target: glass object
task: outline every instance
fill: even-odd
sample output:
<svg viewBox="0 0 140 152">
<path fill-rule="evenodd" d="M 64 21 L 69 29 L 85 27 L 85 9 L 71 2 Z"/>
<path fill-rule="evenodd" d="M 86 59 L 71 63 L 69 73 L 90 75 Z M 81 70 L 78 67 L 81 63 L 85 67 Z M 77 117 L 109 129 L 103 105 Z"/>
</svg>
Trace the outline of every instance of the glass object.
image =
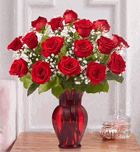
<svg viewBox="0 0 140 152">
<path fill-rule="evenodd" d="M 118 136 L 118 130 L 115 125 L 113 121 L 107 121 L 103 123 L 103 126 L 100 131 L 100 136 L 104 139 L 116 139 Z"/>
<path fill-rule="evenodd" d="M 129 116 L 118 116 L 114 121 L 115 125 L 118 129 L 118 138 L 129 138 L 131 134 L 131 120 Z"/>
<path fill-rule="evenodd" d="M 60 95 L 59 100 L 59 104 L 55 109 L 52 115 L 52 120 L 53 126 L 59 141 L 59 147 L 62 148 L 76 148 L 81 147 L 80 143 L 85 130 L 87 125 L 88 117 L 87 113 L 85 109 L 81 104 L 81 101 L 83 94 L 84 93 L 78 92 L 74 89 L 71 90 L 73 91 L 67 91 Z"/>
</svg>

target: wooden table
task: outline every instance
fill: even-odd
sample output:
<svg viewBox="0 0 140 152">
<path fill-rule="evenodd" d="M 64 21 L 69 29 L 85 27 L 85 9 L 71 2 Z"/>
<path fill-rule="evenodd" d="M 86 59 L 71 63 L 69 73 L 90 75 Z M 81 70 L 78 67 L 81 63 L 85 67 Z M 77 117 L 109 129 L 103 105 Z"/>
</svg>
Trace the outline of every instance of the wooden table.
<svg viewBox="0 0 140 152">
<path fill-rule="evenodd" d="M 81 143 L 82 147 L 77 149 L 60 149 L 58 146 L 58 140 L 55 134 L 51 133 L 37 132 L 23 132 L 25 133 L 21 133 L 17 139 L 11 151 L 12 152 L 140 152 L 137 142 L 133 134 L 129 139 L 125 139 L 109 140 L 103 141 L 99 135 L 100 134 L 91 134 L 85 133 Z"/>
</svg>

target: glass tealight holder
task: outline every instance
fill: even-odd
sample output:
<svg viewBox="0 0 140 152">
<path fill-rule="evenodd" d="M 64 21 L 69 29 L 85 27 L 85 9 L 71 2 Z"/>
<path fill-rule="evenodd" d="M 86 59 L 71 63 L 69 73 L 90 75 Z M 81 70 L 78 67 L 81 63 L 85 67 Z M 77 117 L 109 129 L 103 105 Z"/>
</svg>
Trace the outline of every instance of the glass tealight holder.
<svg viewBox="0 0 140 152">
<path fill-rule="evenodd" d="M 100 131 L 100 135 L 104 140 L 107 139 L 116 139 L 118 136 L 118 130 L 115 125 L 113 121 L 107 121 L 103 123 L 103 126 Z"/>
<path fill-rule="evenodd" d="M 114 121 L 115 126 L 118 130 L 118 138 L 129 138 L 131 134 L 131 120 L 129 116 L 119 116 L 115 118 Z"/>
</svg>

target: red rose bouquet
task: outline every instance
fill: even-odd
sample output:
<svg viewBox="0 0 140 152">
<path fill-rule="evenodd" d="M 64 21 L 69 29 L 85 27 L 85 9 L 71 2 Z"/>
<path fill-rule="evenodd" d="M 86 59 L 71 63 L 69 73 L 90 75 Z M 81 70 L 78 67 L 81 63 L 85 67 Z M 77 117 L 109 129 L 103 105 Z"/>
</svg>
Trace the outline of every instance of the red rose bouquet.
<svg viewBox="0 0 140 152">
<path fill-rule="evenodd" d="M 12 49 L 14 51 L 14 55 L 15 59 L 11 66 L 10 70 L 10 74 L 18 76 L 23 83 L 25 88 L 28 89 L 27 94 L 28 96 L 32 93 L 38 88 L 39 93 L 45 92 L 51 89 L 54 96 L 58 97 L 67 90 L 71 91 L 73 88 L 80 92 L 94 93 L 99 92 L 108 92 L 109 88 L 108 80 L 115 80 L 119 82 L 123 82 L 123 78 L 122 74 L 125 70 L 126 64 L 123 58 L 120 54 L 123 48 L 128 48 L 129 46 L 125 40 L 121 37 L 117 35 L 113 34 L 113 39 L 108 38 L 106 35 L 110 30 L 110 26 L 106 20 L 98 20 L 93 22 L 87 19 L 79 19 L 77 14 L 72 10 L 66 10 L 63 16 L 52 18 L 49 23 L 46 18 L 40 16 L 35 20 L 31 22 L 32 27 L 30 30 L 30 32 L 22 36 L 16 38 L 8 45 L 8 49 Z"/>
</svg>

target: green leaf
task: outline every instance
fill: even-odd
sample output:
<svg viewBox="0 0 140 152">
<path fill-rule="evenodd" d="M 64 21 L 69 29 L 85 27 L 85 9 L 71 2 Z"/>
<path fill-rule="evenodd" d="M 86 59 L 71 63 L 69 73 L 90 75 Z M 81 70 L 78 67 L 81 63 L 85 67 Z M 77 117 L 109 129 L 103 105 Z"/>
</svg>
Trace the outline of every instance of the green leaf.
<svg viewBox="0 0 140 152">
<path fill-rule="evenodd" d="M 24 88 L 28 89 L 31 85 L 33 83 L 32 80 L 31 76 L 32 75 L 28 74 L 27 75 L 20 78 L 20 81 L 23 82 Z"/>
<path fill-rule="evenodd" d="M 57 76 L 56 75 L 55 79 L 50 80 L 50 81 L 45 84 L 41 84 L 38 89 L 39 94 L 43 92 L 45 92 L 49 90 L 51 88 L 56 87 L 60 85 L 59 77 Z"/>
<path fill-rule="evenodd" d="M 70 86 L 66 89 L 69 90 L 71 92 L 74 87 L 72 86 Z"/>
<path fill-rule="evenodd" d="M 105 79 L 104 83 L 101 83 L 97 85 L 94 85 L 90 83 L 87 87 L 86 91 L 87 93 L 91 93 L 104 92 L 108 92 L 109 88 L 109 85 L 107 81 Z"/>
<path fill-rule="evenodd" d="M 63 93 L 67 90 L 63 88 L 61 84 L 62 81 L 64 77 L 60 76 L 58 77 L 57 75 L 51 86 L 52 90 L 52 94 L 57 98 Z M 69 89 L 70 89 L 70 88 L 69 87 Z"/>
<path fill-rule="evenodd" d="M 40 55 L 40 50 L 41 52 L 42 48 L 40 45 L 38 45 L 35 50 L 36 54 Z"/>
<path fill-rule="evenodd" d="M 103 85 L 101 84 L 99 84 L 95 86 L 91 84 L 90 83 L 87 87 L 86 92 L 89 93 L 94 93 L 101 92 L 103 89 Z"/>
<path fill-rule="evenodd" d="M 62 56 L 65 56 L 67 51 L 66 50 L 66 46 L 64 45 L 61 51 L 58 56 L 58 63 L 62 58 Z"/>
<path fill-rule="evenodd" d="M 123 76 L 121 76 L 114 74 L 113 73 L 109 71 L 108 73 L 107 71 L 106 78 L 108 80 L 114 80 L 118 82 L 122 83 L 124 79 Z"/>
<path fill-rule="evenodd" d="M 34 92 L 39 86 L 39 84 L 36 84 L 34 81 L 29 88 L 27 92 L 27 96 L 28 96 Z"/>
<path fill-rule="evenodd" d="M 73 37 L 73 32 L 68 32 L 68 34 L 71 36 L 69 37 Z"/>
<path fill-rule="evenodd" d="M 96 57 L 94 55 L 90 55 L 90 56 L 86 58 L 85 57 L 86 61 L 91 62 L 96 60 Z"/>
<path fill-rule="evenodd" d="M 107 80 L 106 80 L 103 82 L 100 83 L 103 85 L 103 92 L 108 92 L 109 90 L 109 85 Z"/>
<path fill-rule="evenodd" d="M 74 87 L 78 92 L 84 92 L 86 89 L 87 85 L 83 82 L 79 83 L 81 84 L 75 84 Z"/>
<path fill-rule="evenodd" d="M 97 34 L 94 34 L 94 37 L 93 39 L 95 42 L 98 36 Z"/>
<path fill-rule="evenodd" d="M 62 89 L 64 88 L 60 85 L 59 86 L 52 88 L 52 94 L 57 98 L 63 93 L 67 90 L 66 89 Z"/>
<path fill-rule="evenodd" d="M 40 32 L 40 33 L 44 34 L 46 30 L 45 27 L 46 26 L 43 26 Z"/>
<path fill-rule="evenodd" d="M 45 84 L 40 84 L 39 89 L 38 87 L 38 92 L 39 94 L 47 91 L 51 88 L 51 82 L 50 81 Z"/>
<path fill-rule="evenodd" d="M 86 86 L 84 86 L 80 84 L 81 85 L 75 84 L 75 88 L 74 86 L 75 90 L 77 90 L 79 92 L 84 92 L 86 90 Z"/>
<path fill-rule="evenodd" d="M 74 35 L 74 39 L 79 40 L 80 40 L 80 37 L 77 31 L 76 33 L 75 31 Z"/>
<path fill-rule="evenodd" d="M 64 89 L 65 89 L 69 88 L 74 87 L 74 78 L 72 77 L 70 78 L 66 79 L 68 80 L 64 79 L 63 78 L 63 82 L 61 83 Z"/>
<path fill-rule="evenodd" d="M 40 42 L 41 43 L 45 41 L 46 41 L 47 37 L 48 38 L 50 37 L 48 35 L 44 35 L 43 37 L 42 35 L 42 38 Z"/>
<path fill-rule="evenodd" d="M 106 64 L 110 56 L 111 55 L 107 55 L 103 54 L 102 53 L 101 58 L 100 64 Z"/>
</svg>

